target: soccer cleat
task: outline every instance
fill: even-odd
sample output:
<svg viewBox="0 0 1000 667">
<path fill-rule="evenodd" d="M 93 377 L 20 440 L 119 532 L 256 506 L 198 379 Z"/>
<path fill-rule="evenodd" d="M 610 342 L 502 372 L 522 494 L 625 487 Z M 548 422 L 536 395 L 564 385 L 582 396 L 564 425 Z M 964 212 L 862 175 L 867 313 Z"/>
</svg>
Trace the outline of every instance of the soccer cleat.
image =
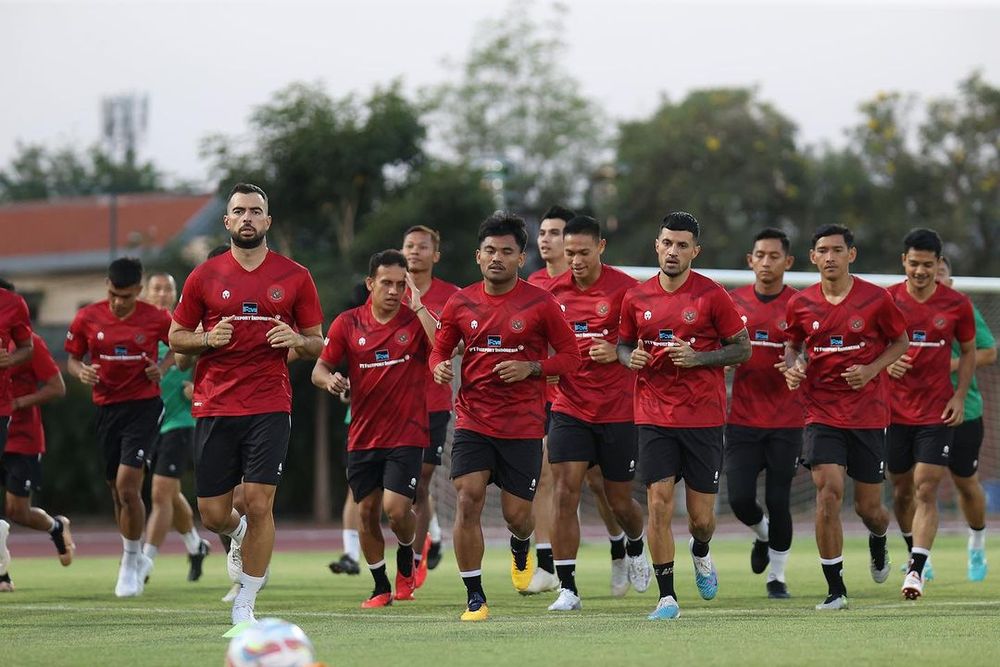
<svg viewBox="0 0 1000 667">
<path fill-rule="evenodd" d="M 679 606 L 673 596 L 666 596 L 660 598 L 656 607 L 647 617 L 648 620 L 667 620 L 677 618 L 680 614 Z"/>
<path fill-rule="evenodd" d="M 373 593 L 370 597 L 361 604 L 361 608 L 369 609 L 390 606 L 393 600 L 393 595 L 391 591 L 380 593 Z"/>
<path fill-rule="evenodd" d="M 967 576 L 969 581 L 976 582 L 980 582 L 985 579 L 988 571 L 988 566 L 985 551 L 985 549 L 968 549 L 968 561 Z"/>
<path fill-rule="evenodd" d="M 427 560 L 427 568 L 431 570 L 435 569 L 440 563 L 442 559 L 442 544 L 440 541 L 434 542 L 432 541 L 428 550 L 425 555 L 425 560 Z"/>
<path fill-rule="evenodd" d="M 237 625 L 241 623 L 257 623 L 256 619 L 254 615 L 254 603 L 245 601 L 238 601 L 234 603 L 231 614 L 231 618 L 233 625 Z"/>
<path fill-rule="evenodd" d="M 239 592 L 241 588 L 241 584 L 238 582 L 233 584 L 230 589 L 221 599 L 224 602 L 230 603 L 234 601 Z"/>
<path fill-rule="evenodd" d="M 485 599 L 478 593 L 473 593 L 468 601 L 466 611 L 461 614 L 460 621 L 486 621 L 489 617 L 489 611 Z"/>
<path fill-rule="evenodd" d="M 848 609 L 848 600 L 845 594 L 831 594 L 821 603 L 816 605 L 815 609 L 822 611 L 832 611 Z"/>
<path fill-rule="evenodd" d="M 154 567 L 154 562 L 152 558 L 150 558 L 144 554 L 140 554 L 137 572 L 139 580 L 143 586 L 149 581 L 150 575 Z"/>
<path fill-rule="evenodd" d="M 560 588 L 558 597 L 555 602 L 548 606 L 548 611 L 578 611 L 582 609 L 581 599 L 577 594 L 570 590 L 565 588 Z"/>
<path fill-rule="evenodd" d="M 711 600 L 716 596 L 718 588 L 718 576 L 710 555 L 703 557 L 697 557 L 692 554 L 692 559 L 694 564 L 695 576 L 695 583 L 703 600 Z"/>
<path fill-rule="evenodd" d="M 243 570 L 241 548 L 240 544 L 233 541 L 230 549 L 227 555 L 227 571 L 231 582 L 235 583 L 239 583 L 241 574 Z"/>
<path fill-rule="evenodd" d="M 72 535 L 70 531 L 70 520 L 63 515 L 55 517 L 62 524 L 62 529 L 56 533 L 52 534 L 51 537 L 59 555 L 60 563 L 64 566 L 69 566 L 72 562 L 75 550 L 75 545 L 72 539 Z"/>
<path fill-rule="evenodd" d="M 534 571 L 534 557 L 530 550 L 526 556 L 526 565 L 523 570 L 517 568 L 513 552 L 511 555 L 511 578 L 514 588 L 519 592 L 526 595 L 531 594 L 527 590 L 533 579 Z M 557 586 L 558 584 L 558 578 L 556 577 Z"/>
<path fill-rule="evenodd" d="M 883 567 L 880 569 L 876 567 L 876 563 L 874 557 L 870 561 L 870 571 L 873 581 L 880 584 L 885 582 L 889 577 L 891 570 L 891 564 L 888 551 L 888 547 L 884 549 L 884 560 Z"/>
<path fill-rule="evenodd" d="M 333 561 L 329 564 L 329 568 L 333 574 L 341 574 L 356 575 L 360 573 L 360 567 L 357 561 L 355 560 L 349 555 L 344 553 L 339 560 Z"/>
<path fill-rule="evenodd" d="M 426 580 L 428 571 L 427 557 L 430 547 L 430 536 L 427 534 L 423 547 L 420 560 L 415 562 L 414 579 L 415 577 L 415 588 L 419 588 L 422 587 Z"/>
<path fill-rule="evenodd" d="M 11 558 L 9 550 L 7 545 L 7 541 L 10 529 L 10 524 L 6 521 L 0 518 L 0 575 L 6 574 Z"/>
<path fill-rule="evenodd" d="M 115 589 L 115 593 L 116 597 L 134 597 L 141 594 L 142 589 L 136 568 L 130 567 L 126 564 L 126 560 L 124 557 L 120 565 L 118 577 Z"/>
<path fill-rule="evenodd" d="M 396 591 L 394 597 L 395 600 L 402 601 L 411 601 L 415 599 L 414 592 L 416 588 L 415 575 L 413 574 L 406 578 L 397 572 L 395 582 Z"/>
<path fill-rule="evenodd" d="M 934 578 L 934 571 L 931 560 L 928 558 L 923 569 L 922 576 L 923 581 L 926 582 L 932 581 Z"/>
<path fill-rule="evenodd" d="M 202 577 L 204 559 L 211 551 L 210 543 L 206 539 L 202 538 L 199 543 L 197 554 L 188 554 L 189 566 L 189 571 L 186 579 L 190 582 L 198 581 Z"/>
<path fill-rule="evenodd" d="M 626 595 L 630 585 L 628 564 L 625 558 L 611 559 L 611 593 L 613 597 L 622 597 Z"/>
<path fill-rule="evenodd" d="M 549 572 L 542 568 L 536 568 L 526 589 L 519 592 L 523 595 L 531 595 L 544 592 L 560 590 L 560 581 L 557 575 Z"/>
<path fill-rule="evenodd" d="M 767 567 L 770 561 L 769 552 L 768 553 L 769 542 L 759 540 L 755 539 L 751 550 L 750 559 L 751 569 L 754 574 L 762 574 Z"/>
<path fill-rule="evenodd" d="M 0 593 L 7 592 L 13 592 L 15 589 L 8 572 L 4 572 L 0 577 Z"/>
<path fill-rule="evenodd" d="M 634 557 L 630 556 L 626 556 L 625 560 L 627 563 L 627 573 L 628 579 L 634 589 L 640 593 L 644 593 L 648 588 L 652 579 L 653 574 L 651 565 L 643 553 Z"/>
<path fill-rule="evenodd" d="M 786 583 L 775 579 L 767 582 L 766 585 L 767 592 L 770 599 L 787 599 L 791 597 L 788 591 Z"/>
<path fill-rule="evenodd" d="M 906 576 L 902 588 L 902 593 L 903 597 L 909 600 L 915 600 L 922 595 L 923 581 L 920 574 L 915 571 L 909 571 Z"/>
</svg>

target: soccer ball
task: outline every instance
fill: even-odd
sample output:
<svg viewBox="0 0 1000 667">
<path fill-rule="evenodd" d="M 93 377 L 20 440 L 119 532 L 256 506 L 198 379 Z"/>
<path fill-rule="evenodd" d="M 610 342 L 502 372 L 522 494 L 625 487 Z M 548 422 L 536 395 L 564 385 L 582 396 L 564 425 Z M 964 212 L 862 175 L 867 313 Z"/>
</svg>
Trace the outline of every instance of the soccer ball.
<svg viewBox="0 0 1000 667">
<path fill-rule="evenodd" d="M 225 667 L 306 667 L 315 663 L 313 646 L 304 632 L 296 625 L 277 618 L 266 618 L 251 626 L 230 641 L 226 656 Z"/>
</svg>

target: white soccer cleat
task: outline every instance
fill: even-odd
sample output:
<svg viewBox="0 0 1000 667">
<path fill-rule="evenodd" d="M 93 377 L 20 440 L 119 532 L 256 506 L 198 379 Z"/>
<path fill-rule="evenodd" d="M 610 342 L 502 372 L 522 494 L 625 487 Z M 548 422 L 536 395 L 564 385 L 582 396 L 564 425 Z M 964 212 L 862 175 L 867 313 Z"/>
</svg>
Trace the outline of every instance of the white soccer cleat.
<svg viewBox="0 0 1000 667">
<path fill-rule="evenodd" d="M 880 584 L 885 582 L 888 578 L 891 572 L 891 564 L 887 547 L 884 552 L 884 566 L 880 569 L 876 568 L 876 564 L 874 558 L 870 559 L 870 571 L 873 581 Z"/>
<path fill-rule="evenodd" d="M 241 584 L 239 582 L 232 584 L 230 589 L 221 599 L 223 602 L 232 603 L 237 596 L 241 588 Z"/>
<path fill-rule="evenodd" d="M 656 608 L 647 617 L 648 620 L 669 620 L 677 618 L 680 614 L 679 606 L 673 596 L 660 597 Z"/>
<path fill-rule="evenodd" d="M 231 619 L 234 626 L 242 623 L 256 623 L 254 612 L 254 607 L 253 603 L 245 602 L 236 602 L 233 606 L 231 614 Z"/>
<path fill-rule="evenodd" d="M 626 558 L 611 559 L 611 593 L 613 597 L 621 597 L 625 596 L 630 586 L 629 571 L 629 567 Z"/>
<path fill-rule="evenodd" d="M 561 588 L 557 600 L 547 607 L 549 611 L 578 611 L 582 609 L 581 598 L 570 590 L 565 588 Z"/>
<path fill-rule="evenodd" d="M 822 603 L 816 605 L 815 609 L 822 611 L 832 611 L 848 609 L 848 598 L 844 595 L 831 596 L 826 598 Z"/>
<path fill-rule="evenodd" d="M 10 553 L 7 544 L 10 528 L 10 524 L 6 521 L 0 518 L 0 575 L 6 574 L 11 560 Z"/>
<path fill-rule="evenodd" d="M 528 586 L 524 591 L 520 591 L 523 595 L 528 595 L 557 590 L 560 588 L 560 581 L 557 575 L 549 572 L 540 567 L 536 567 Z"/>
<path fill-rule="evenodd" d="M 127 563 L 127 558 L 123 558 L 120 565 L 118 577 L 115 589 L 115 593 L 116 597 L 134 597 L 140 595 L 142 591 L 141 581 L 138 576 L 138 573 L 135 567 L 130 567 Z"/>
<path fill-rule="evenodd" d="M 914 570 L 907 573 L 902 586 L 902 593 L 903 597 L 909 600 L 915 600 L 922 595 L 923 580 L 920 574 Z"/>
<path fill-rule="evenodd" d="M 230 549 L 227 555 L 227 570 L 230 581 L 238 584 L 240 580 L 240 576 L 243 570 L 242 559 L 241 546 L 233 541 Z"/>
<path fill-rule="evenodd" d="M 154 567 L 154 561 L 144 554 L 140 554 L 138 566 L 138 576 L 140 583 L 144 586 L 148 581 L 151 573 Z"/>
<path fill-rule="evenodd" d="M 636 557 L 626 556 L 628 580 L 637 592 L 642 593 L 648 589 L 653 576 L 653 573 L 651 565 L 643 553 Z"/>
</svg>

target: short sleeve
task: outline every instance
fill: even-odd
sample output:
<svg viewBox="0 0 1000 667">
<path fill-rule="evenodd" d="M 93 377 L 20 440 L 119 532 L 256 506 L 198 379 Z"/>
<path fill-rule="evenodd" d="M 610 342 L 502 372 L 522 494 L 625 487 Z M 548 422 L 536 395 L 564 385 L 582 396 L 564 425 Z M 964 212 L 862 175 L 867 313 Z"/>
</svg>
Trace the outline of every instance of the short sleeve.
<svg viewBox="0 0 1000 667">
<path fill-rule="evenodd" d="M 633 308 L 632 304 L 633 300 L 634 288 L 629 288 L 623 297 L 620 312 L 619 329 L 618 340 L 633 343 L 637 341 L 638 334 L 634 319 Z"/>
<path fill-rule="evenodd" d="M 311 275 L 305 271 L 300 288 L 297 293 L 293 311 L 295 323 L 300 330 L 323 325 L 323 316 L 317 289 Z"/>
<path fill-rule="evenodd" d="M 330 366 L 336 366 L 340 364 L 344 357 L 347 351 L 346 342 L 347 317 L 343 312 L 334 321 L 329 328 L 324 344 L 320 359 Z"/>
<path fill-rule="evenodd" d="M 720 287 L 715 290 L 714 300 L 715 320 L 716 328 L 722 339 L 732 338 L 745 328 L 745 324 L 732 298 L 728 292 Z"/>
<path fill-rule="evenodd" d="M 200 270 L 196 268 L 189 276 L 183 287 L 181 297 L 173 314 L 173 321 L 185 329 L 194 330 L 203 320 L 205 308 L 201 292 Z"/>
<path fill-rule="evenodd" d="M 75 316 L 67 332 L 64 348 L 67 353 L 75 357 L 82 359 L 88 350 L 87 333 L 85 311 L 81 310 Z"/>
</svg>

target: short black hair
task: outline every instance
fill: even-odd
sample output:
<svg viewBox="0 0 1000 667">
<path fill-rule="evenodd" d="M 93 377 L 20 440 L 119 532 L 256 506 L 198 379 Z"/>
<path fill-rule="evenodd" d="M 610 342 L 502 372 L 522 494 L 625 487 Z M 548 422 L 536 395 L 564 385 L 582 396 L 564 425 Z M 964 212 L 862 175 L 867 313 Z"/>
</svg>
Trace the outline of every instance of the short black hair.
<svg viewBox="0 0 1000 667">
<path fill-rule="evenodd" d="M 667 229 L 673 231 L 687 231 L 693 234 L 695 241 L 698 241 L 700 236 L 700 227 L 698 221 L 692 214 L 681 211 L 675 211 L 667 214 L 661 221 L 660 230 Z"/>
<path fill-rule="evenodd" d="M 527 244 L 527 234 L 524 220 L 512 212 L 500 210 L 495 212 L 484 220 L 479 227 L 478 240 L 480 245 L 486 237 L 497 237 L 510 235 L 514 236 L 520 251 L 523 252 Z"/>
<path fill-rule="evenodd" d="M 568 222 L 576 216 L 574 211 L 560 205 L 553 205 L 542 215 L 541 220 L 550 219 L 560 219 L 566 222 Z"/>
<path fill-rule="evenodd" d="M 384 266 L 400 266 L 407 271 L 408 265 L 404 255 L 400 251 L 393 249 L 387 249 L 373 254 L 370 259 L 368 277 L 374 278 L 379 267 Z"/>
<path fill-rule="evenodd" d="M 231 249 L 231 245 L 225 244 L 227 245 L 220 245 L 215 247 L 209 251 L 206 259 L 211 259 L 227 252 Z"/>
<path fill-rule="evenodd" d="M 142 284 L 143 267 L 141 262 L 138 258 L 125 257 L 114 260 L 108 267 L 108 279 L 115 288 L 122 289 Z"/>
<path fill-rule="evenodd" d="M 837 235 L 842 235 L 848 248 L 854 247 L 854 236 L 850 229 L 845 226 L 836 224 L 824 224 L 817 229 L 813 235 L 810 247 L 815 248 L 817 242 L 820 238 Z"/>
<path fill-rule="evenodd" d="M 253 184 L 240 182 L 234 185 L 230 191 L 227 199 L 227 203 L 236 193 L 247 194 L 259 194 L 267 204 L 268 200 L 267 195 L 262 188 Z"/>
<path fill-rule="evenodd" d="M 950 274 L 952 269 L 952 265 L 951 261 L 948 256 L 944 255 L 940 255 L 939 259 L 948 269 Z"/>
<path fill-rule="evenodd" d="M 783 250 L 786 255 L 790 253 L 790 242 L 786 233 L 779 229 L 772 227 L 768 227 L 763 229 L 754 236 L 753 240 L 754 244 L 758 241 L 766 239 L 779 239 Z"/>
<path fill-rule="evenodd" d="M 583 234 L 590 235 L 597 243 L 602 239 L 599 221 L 589 216 L 580 215 L 574 217 L 568 221 L 563 231 L 564 236 L 572 234 Z"/>
<path fill-rule="evenodd" d="M 0 276 L 0 288 L 5 289 L 12 292 L 16 291 L 14 284 L 5 279 Z"/>
<path fill-rule="evenodd" d="M 904 253 L 912 249 L 920 251 L 933 251 L 937 258 L 941 258 L 942 248 L 942 242 L 940 236 L 935 230 L 927 228 L 914 228 L 903 238 Z"/>
</svg>

